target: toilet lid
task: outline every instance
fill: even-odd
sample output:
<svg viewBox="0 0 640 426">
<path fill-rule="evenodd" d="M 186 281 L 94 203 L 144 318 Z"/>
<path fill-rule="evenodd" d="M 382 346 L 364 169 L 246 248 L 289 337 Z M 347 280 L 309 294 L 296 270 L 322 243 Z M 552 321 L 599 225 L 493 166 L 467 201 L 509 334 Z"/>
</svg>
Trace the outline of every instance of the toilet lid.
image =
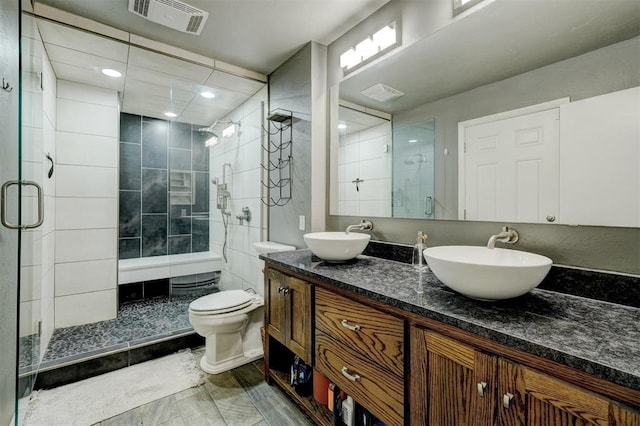
<svg viewBox="0 0 640 426">
<path fill-rule="evenodd" d="M 190 303 L 189 309 L 195 312 L 220 313 L 230 312 L 244 308 L 248 306 L 254 301 L 254 297 L 245 291 L 241 290 L 229 290 L 225 291 L 222 291 L 201 297 Z"/>
</svg>

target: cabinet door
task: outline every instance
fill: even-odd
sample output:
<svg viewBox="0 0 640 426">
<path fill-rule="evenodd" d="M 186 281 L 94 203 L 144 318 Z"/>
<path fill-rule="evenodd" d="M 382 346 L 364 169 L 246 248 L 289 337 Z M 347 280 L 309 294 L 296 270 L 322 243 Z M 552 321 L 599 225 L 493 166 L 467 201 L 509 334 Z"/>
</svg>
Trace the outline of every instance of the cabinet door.
<svg viewBox="0 0 640 426">
<path fill-rule="evenodd" d="M 265 322 L 267 326 L 268 333 L 282 344 L 286 344 L 286 321 L 285 300 L 283 290 L 285 285 L 284 280 L 284 276 L 280 273 L 271 269 L 267 269 L 265 276 L 265 295 L 267 299 L 265 305 Z"/>
<path fill-rule="evenodd" d="M 608 399 L 579 388 L 531 369 L 500 358 L 499 363 L 499 398 L 500 402 L 499 417 L 499 425 L 506 426 L 524 425 L 529 426 L 585 426 L 589 425 L 632 426 L 640 425 L 640 413 L 620 406 Z"/>
<path fill-rule="evenodd" d="M 308 363 L 312 363 L 312 318 L 311 295 L 311 285 L 301 280 L 291 277 L 286 277 L 286 286 L 288 290 L 285 296 L 286 310 L 288 315 L 287 322 L 287 345 L 291 351 Z"/>
<path fill-rule="evenodd" d="M 497 358 L 483 353 L 456 341 L 433 332 L 411 327 L 411 389 L 410 400 L 411 408 L 411 424 L 418 425 L 448 426 L 493 425 L 496 405 L 496 378 Z"/>
</svg>

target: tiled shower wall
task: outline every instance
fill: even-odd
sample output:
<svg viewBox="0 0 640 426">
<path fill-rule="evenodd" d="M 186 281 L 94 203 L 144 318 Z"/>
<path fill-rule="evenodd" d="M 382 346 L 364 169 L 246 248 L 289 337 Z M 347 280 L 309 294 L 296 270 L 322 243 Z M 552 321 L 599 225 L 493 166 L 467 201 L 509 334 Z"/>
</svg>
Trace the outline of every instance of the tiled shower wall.
<svg viewBox="0 0 640 426">
<path fill-rule="evenodd" d="M 116 318 L 117 257 L 116 237 L 117 233 L 117 197 L 118 97 L 117 91 L 61 80 L 57 81 L 56 128 L 56 165 L 54 173 L 56 177 L 55 226 L 55 327 L 65 327 Z"/>
<path fill-rule="evenodd" d="M 339 166 L 338 170 L 339 190 L 339 214 L 352 216 L 363 215 L 389 217 L 391 212 L 392 140 L 390 123 L 385 123 L 377 126 L 345 135 L 340 135 L 339 144 Z M 357 186 L 353 181 L 359 178 L 364 181 Z"/>
<path fill-rule="evenodd" d="M 119 239 L 119 259 L 209 251 L 209 156 L 204 144 L 205 140 L 197 130 L 199 126 L 124 113 L 120 113 Z"/>
<path fill-rule="evenodd" d="M 229 218 L 227 234 L 227 254 L 228 262 L 223 262 L 223 270 L 220 283 L 223 290 L 254 288 L 258 293 L 263 294 L 262 261 L 258 258 L 253 246 L 254 242 L 263 240 L 266 236 L 266 228 L 262 218 L 266 216 L 266 209 L 261 200 L 263 186 L 261 182 L 264 171 L 260 164 L 263 151 L 261 147 L 262 139 L 262 120 L 263 108 L 267 101 L 267 91 L 266 87 L 258 92 L 224 119 L 239 121 L 241 125 L 233 136 L 220 138 L 220 142 L 210 149 L 211 175 L 222 181 L 223 164 L 227 163 L 231 165 L 231 171 L 227 170 L 226 181 L 231 194 L 230 205 L 231 214 Z M 224 241 L 224 228 L 220 210 L 216 209 L 216 187 L 211 185 L 210 201 L 212 206 L 211 219 L 212 226 L 211 241 L 212 251 L 222 256 Z M 243 207 L 249 207 L 252 216 L 250 222 L 241 222 L 235 217 L 240 214 Z"/>
</svg>

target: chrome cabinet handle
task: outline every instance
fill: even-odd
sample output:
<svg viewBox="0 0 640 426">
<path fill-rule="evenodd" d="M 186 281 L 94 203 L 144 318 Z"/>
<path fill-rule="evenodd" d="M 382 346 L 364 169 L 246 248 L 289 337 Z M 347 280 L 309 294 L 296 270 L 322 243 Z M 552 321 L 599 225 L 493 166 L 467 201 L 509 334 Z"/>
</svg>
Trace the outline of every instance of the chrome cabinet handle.
<svg viewBox="0 0 640 426">
<path fill-rule="evenodd" d="M 11 180 L 13 181 L 8 181 L 3 184 L 0 190 L 0 221 L 5 228 L 14 229 L 19 229 L 23 230 L 28 229 L 33 229 L 41 226 L 44 220 L 44 197 L 42 187 L 35 182 L 31 181 L 21 181 Z M 12 224 L 7 221 L 7 192 L 9 187 L 14 185 L 29 186 L 35 187 L 37 191 L 38 207 L 38 216 L 37 220 L 34 224 L 24 225 L 18 225 Z"/>
<path fill-rule="evenodd" d="M 509 409 L 510 407 L 511 402 L 513 399 L 514 395 L 510 393 L 506 393 L 503 397 L 503 406 L 505 409 Z"/>
<path fill-rule="evenodd" d="M 356 382 L 360 380 L 362 378 L 357 374 L 352 374 L 350 373 L 348 368 L 344 366 L 343 366 L 341 370 L 342 375 L 351 381 Z"/>
<path fill-rule="evenodd" d="M 485 392 L 486 392 L 488 388 L 488 384 L 485 382 L 480 382 L 478 383 L 477 384 L 477 390 L 480 397 L 484 398 L 485 396 Z"/>
<path fill-rule="evenodd" d="M 341 324 L 343 327 L 348 329 L 352 331 L 358 331 L 362 328 L 361 327 L 360 325 L 350 325 L 346 319 L 341 320 Z"/>
</svg>

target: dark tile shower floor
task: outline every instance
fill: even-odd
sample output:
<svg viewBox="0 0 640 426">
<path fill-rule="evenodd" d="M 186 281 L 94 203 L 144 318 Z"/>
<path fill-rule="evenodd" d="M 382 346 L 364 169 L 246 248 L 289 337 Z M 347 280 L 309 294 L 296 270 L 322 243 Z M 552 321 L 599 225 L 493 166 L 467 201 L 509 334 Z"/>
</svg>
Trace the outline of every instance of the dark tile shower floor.
<svg viewBox="0 0 640 426">
<path fill-rule="evenodd" d="M 137 347 L 194 333 L 188 319 L 188 304 L 195 299 L 193 295 L 165 296 L 123 304 L 116 319 L 57 329 L 54 332 L 39 369 L 44 370 L 74 363 L 112 353 L 128 350 Z M 30 365 L 30 356 L 20 358 L 20 372 L 34 370 Z M 24 352 L 21 347 L 21 353 L 29 353 L 28 347 Z M 23 343 L 29 345 L 28 340 Z"/>
</svg>

